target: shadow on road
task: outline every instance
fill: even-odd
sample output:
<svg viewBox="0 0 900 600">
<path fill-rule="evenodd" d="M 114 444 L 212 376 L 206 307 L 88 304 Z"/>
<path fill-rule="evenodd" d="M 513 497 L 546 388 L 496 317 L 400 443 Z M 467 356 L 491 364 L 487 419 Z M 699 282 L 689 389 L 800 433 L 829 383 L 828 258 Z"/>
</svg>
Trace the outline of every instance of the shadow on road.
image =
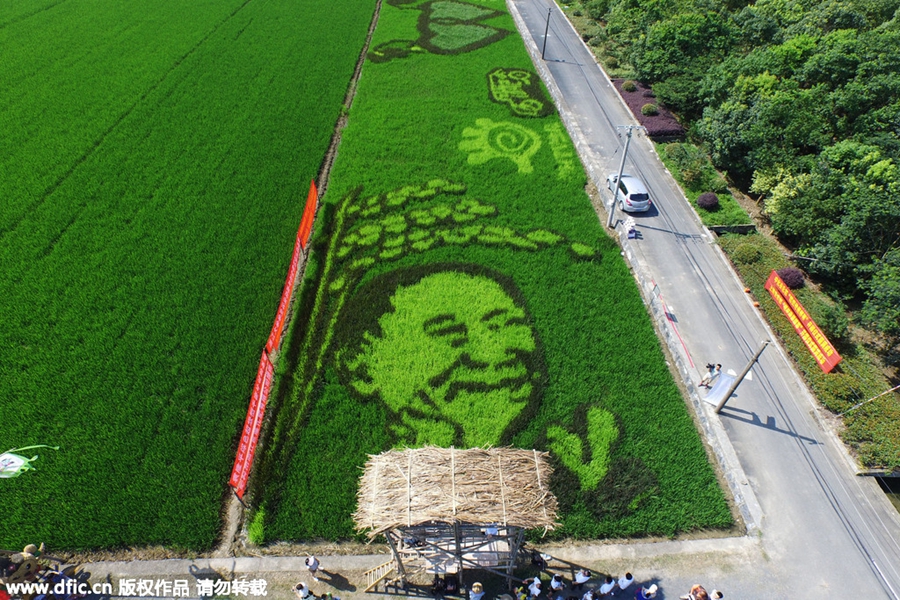
<svg viewBox="0 0 900 600">
<path fill-rule="evenodd" d="M 722 416 L 753 425 L 765 428 L 779 433 L 783 433 L 802 440 L 814 445 L 821 444 L 816 439 L 800 435 L 795 432 L 786 429 L 782 429 L 777 426 L 775 417 L 770 415 L 766 417 L 766 421 L 764 423 L 758 414 L 754 412 L 732 407 L 726 405 L 719 414 Z M 729 413 L 742 413 L 750 417 L 744 417 Z"/>
</svg>

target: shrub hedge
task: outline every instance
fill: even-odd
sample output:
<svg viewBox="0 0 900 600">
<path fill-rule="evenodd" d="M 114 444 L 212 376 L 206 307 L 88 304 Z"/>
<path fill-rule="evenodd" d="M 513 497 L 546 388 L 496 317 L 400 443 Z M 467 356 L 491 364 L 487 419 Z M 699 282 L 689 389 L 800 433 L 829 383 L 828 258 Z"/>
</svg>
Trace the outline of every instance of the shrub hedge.
<svg viewBox="0 0 900 600">
<path fill-rule="evenodd" d="M 752 220 L 731 195 L 728 189 L 726 181 L 720 176 L 700 149 L 688 143 L 655 144 L 657 152 L 666 167 L 680 184 L 686 196 L 699 215 L 705 226 L 724 226 L 750 224 Z M 706 209 L 697 202 L 702 193 L 715 193 L 718 199 L 717 208 Z"/>
</svg>

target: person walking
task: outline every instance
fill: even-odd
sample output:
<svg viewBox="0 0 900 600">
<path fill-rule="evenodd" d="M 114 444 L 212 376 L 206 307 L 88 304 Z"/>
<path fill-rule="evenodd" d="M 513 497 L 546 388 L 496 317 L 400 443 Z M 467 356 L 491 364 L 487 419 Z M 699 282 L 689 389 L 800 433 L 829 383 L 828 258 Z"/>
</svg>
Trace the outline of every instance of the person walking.
<svg viewBox="0 0 900 600">
<path fill-rule="evenodd" d="M 313 555 L 308 555 L 306 559 L 305 558 L 305 563 L 313 579 L 318 582 L 319 580 L 317 574 L 320 564 L 318 559 Z"/>
<path fill-rule="evenodd" d="M 636 600 L 648 600 L 656 597 L 658 591 L 658 587 L 656 584 L 652 584 L 647 587 L 642 587 L 638 589 L 635 596 Z"/>
</svg>

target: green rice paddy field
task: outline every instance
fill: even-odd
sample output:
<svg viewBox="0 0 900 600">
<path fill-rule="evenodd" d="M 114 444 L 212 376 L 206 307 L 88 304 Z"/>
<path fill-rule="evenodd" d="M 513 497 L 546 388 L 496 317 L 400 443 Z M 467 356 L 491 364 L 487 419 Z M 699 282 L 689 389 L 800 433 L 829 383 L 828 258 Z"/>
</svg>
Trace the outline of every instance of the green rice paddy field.
<svg viewBox="0 0 900 600">
<path fill-rule="evenodd" d="M 310 179 L 317 175 L 376 5 L 374 0 L 299 3 L 276 0 L 151 0 L 133 4 L 104 0 L 18 0 L 0 5 L 0 266 L 0 451 L 35 444 L 60 445 L 59 451 L 41 450 L 36 472 L 0 481 L 0 548 L 20 549 L 26 543 L 46 542 L 49 548 L 87 548 L 161 544 L 183 548 L 206 549 L 216 541 L 227 481 L 258 360 L 274 316 Z"/>
<path fill-rule="evenodd" d="M 389 0 L 384 3 L 318 221 L 314 252 L 300 300 L 299 320 L 289 339 L 292 377 L 283 387 L 253 486 L 258 507 L 252 528 L 256 539 L 340 538 L 352 535 L 357 478 L 367 454 L 398 446 L 434 445 L 464 447 L 507 444 L 551 450 L 556 472 L 550 485 L 562 504 L 560 535 L 588 538 L 658 534 L 730 525 L 730 514 L 683 400 L 672 379 L 638 291 L 615 243 L 606 235 L 584 191 L 586 179 L 572 145 L 528 57 L 502 0 Z"/>
</svg>

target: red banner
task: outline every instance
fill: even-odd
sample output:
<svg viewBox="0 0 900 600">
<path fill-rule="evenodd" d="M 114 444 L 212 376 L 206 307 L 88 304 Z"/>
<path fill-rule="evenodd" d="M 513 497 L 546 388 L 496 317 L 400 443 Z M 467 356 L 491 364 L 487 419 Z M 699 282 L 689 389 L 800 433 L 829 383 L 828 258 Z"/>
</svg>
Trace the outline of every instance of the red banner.
<svg viewBox="0 0 900 600">
<path fill-rule="evenodd" d="M 266 349 L 270 354 L 275 352 L 280 346 L 282 333 L 296 280 L 301 252 L 299 235 L 296 240 L 292 257 L 283 291 L 271 332 L 266 344 Z"/>
<path fill-rule="evenodd" d="M 243 499 L 259 436 L 275 369 L 264 350 L 261 358 L 255 383 L 233 468 L 229 484 L 235 491 L 239 498 Z"/>
<path fill-rule="evenodd" d="M 314 181 L 311 181 L 309 192 L 298 233 L 298 238 L 303 249 L 305 250 L 311 233 L 318 201 L 318 195 L 316 186 Z"/>
<path fill-rule="evenodd" d="M 842 359 L 833 346 L 792 292 L 773 269 L 765 284 L 765 288 L 790 322 L 824 373 L 830 372 Z"/>
</svg>

